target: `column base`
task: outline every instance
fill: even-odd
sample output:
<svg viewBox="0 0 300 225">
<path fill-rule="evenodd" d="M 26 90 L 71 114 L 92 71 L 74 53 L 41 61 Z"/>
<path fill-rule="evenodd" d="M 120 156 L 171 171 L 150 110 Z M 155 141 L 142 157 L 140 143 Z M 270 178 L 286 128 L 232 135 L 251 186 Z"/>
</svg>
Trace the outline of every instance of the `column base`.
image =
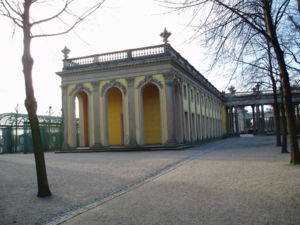
<svg viewBox="0 0 300 225">
<path fill-rule="evenodd" d="M 165 144 L 166 145 L 177 145 L 178 144 L 175 138 L 171 138 L 173 139 L 168 139 Z"/>
<path fill-rule="evenodd" d="M 72 147 L 68 144 L 63 144 L 61 150 L 65 151 L 66 149 L 66 151 L 71 150 L 75 150 L 76 148 L 77 147 Z"/>
<path fill-rule="evenodd" d="M 105 147 L 100 143 L 95 143 L 94 145 L 89 148 L 94 150 L 97 149 L 102 149 Z"/>
</svg>

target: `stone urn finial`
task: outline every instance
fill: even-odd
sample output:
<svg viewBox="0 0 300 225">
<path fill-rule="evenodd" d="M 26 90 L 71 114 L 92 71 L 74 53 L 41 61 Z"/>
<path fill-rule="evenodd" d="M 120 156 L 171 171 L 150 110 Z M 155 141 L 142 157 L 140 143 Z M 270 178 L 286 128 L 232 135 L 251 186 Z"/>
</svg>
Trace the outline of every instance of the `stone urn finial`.
<svg viewBox="0 0 300 225">
<path fill-rule="evenodd" d="M 160 35 L 163 39 L 164 44 L 167 44 L 168 43 L 168 39 L 171 35 L 171 32 L 168 32 L 166 28 L 164 30 Z"/>
<path fill-rule="evenodd" d="M 69 58 L 68 57 L 68 53 L 69 54 L 71 50 L 66 47 L 68 46 L 65 46 L 64 49 L 61 50 L 62 54 L 63 52 L 64 58 L 65 59 Z"/>
<path fill-rule="evenodd" d="M 234 86 L 232 84 L 228 89 L 230 92 L 230 94 L 234 95 L 236 92 L 236 90 Z"/>
</svg>

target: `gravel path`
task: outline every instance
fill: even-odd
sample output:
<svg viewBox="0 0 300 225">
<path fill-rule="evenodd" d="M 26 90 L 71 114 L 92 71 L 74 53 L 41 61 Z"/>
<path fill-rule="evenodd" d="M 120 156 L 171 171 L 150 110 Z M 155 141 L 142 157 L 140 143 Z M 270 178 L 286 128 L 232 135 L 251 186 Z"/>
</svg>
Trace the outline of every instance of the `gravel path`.
<svg viewBox="0 0 300 225">
<path fill-rule="evenodd" d="M 176 151 L 112 153 L 68 154 L 46 154 L 46 159 L 51 190 L 54 194 L 51 198 L 39 199 L 35 197 L 36 192 L 35 175 L 33 161 L 33 155 L 16 154 L 12 155 L 0 155 L 0 224 L 50 224 L 62 216 L 71 215 L 94 203 L 94 208 L 68 220 L 64 224 L 189 224 L 262 224 L 295 225 L 300 224 L 300 166 L 288 166 L 289 154 L 279 154 L 280 149 L 274 147 L 274 137 L 244 137 L 221 140 L 183 151 Z"/>
</svg>

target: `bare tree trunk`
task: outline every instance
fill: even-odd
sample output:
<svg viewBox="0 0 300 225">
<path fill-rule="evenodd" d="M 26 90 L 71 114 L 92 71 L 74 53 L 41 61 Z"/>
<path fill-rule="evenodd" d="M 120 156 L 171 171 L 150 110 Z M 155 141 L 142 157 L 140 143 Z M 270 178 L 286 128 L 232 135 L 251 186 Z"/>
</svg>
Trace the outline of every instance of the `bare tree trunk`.
<svg viewBox="0 0 300 225">
<path fill-rule="evenodd" d="M 280 75 L 281 84 L 283 89 L 283 102 L 285 110 L 285 113 L 287 121 L 287 127 L 290 140 L 291 157 L 290 162 L 292 164 L 300 164 L 300 155 L 298 143 L 297 138 L 295 122 L 295 116 L 292 103 L 291 90 L 289 80 L 289 76 L 284 58 L 284 55 L 279 43 L 274 26 L 271 15 L 271 9 L 268 1 L 264 0 L 265 20 L 267 29 L 270 36 L 270 41 L 274 49 L 274 50 L 278 64 Z"/>
<path fill-rule="evenodd" d="M 273 89 L 273 94 L 274 102 L 273 106 L 275 121 L 274 119 L 275 124 L 276 140 L 276 146 L 280 146 L 282 145 L 281 141 L 280 128 L 281 130 L 280 125 L 280 119 L 279 106 L 277 98 L 277 91 Z"/>
<path fill-rule="evenodd" d="M 31 129 L 33 141 L 34 152 L 36 168 L 37 176 L 38 192 L 37 196 L 40 197 L 50 196 L 51 194 L 48 183 L 43 149 L 41 141 L 40 129 L 39 128 L 38 118 L 36 113 L 37 109 L 37 103 L 35 99 L 33 86 L 32 81 L 32 75 L 33 59 L 30 52 L 31 38 L 30 30 L 29 11 L 32 1 L 30 0 L 26 0 L 24 4 L 24 10 L 23 19 L 24 25 L 23 29 L 24 41 L 23 39 L 24 46 L 24 50 L 22 58 L 23 70 L 25 81 L 26 96 L 25 105 L 28 113 Z"/>
<path fill-rule="evenodd" d="M 276 140 L 276 146 L 281 146 L 280 126 L 280 119 L 279 106 L 277 96 L 277 92 L 276 81 L 274 77 L 273 71 L 272 60 L 271 51 L 269 42 L 267 41 L 268 60 L 269 66 L 269 75 L 271 80 L 272 86 L 274 103 L 273 107 L 275 120 L 274 119 L 275 124 Z"/>
<path fill-rule="evenodd" d="M 282 144 L 281 153 L 288 153 L 287 146 L 287 123 L 285 113 L 284 105 L 282 104 L 281 105 L 282 124 L 283 126 L 282 129 Z M 282 86 L 281 88 L 281 98 L 283 102 L 283 97 Z"/>
</svg>

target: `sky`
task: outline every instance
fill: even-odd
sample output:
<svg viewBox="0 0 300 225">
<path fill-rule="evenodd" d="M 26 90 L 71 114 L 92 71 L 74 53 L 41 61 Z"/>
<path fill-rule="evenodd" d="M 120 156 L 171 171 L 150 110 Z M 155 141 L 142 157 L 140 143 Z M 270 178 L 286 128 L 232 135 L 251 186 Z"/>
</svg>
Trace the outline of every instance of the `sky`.
<svg viewBox="0 0 300 225">
<path fill-rule="evenodd" d="M 61 111 L 61 90 L 60 88 L 61 78 L 54 73 L 62 70 L 62 61 L 63 55 L 61 51 L 66 45 L 71 51 L 68 57 L 77 57 L 127 49 L 163 44 L 160 34 L 165 28 L 173 34 L 169 39 L 169 43 L 217 88 L 221 91 L 227 87 L 228 81 L 218 71 L 207 73 L 209 60 L 205 60 L 210 50 L 202 48 L 197 40 L 189 41 L 193 34 L 193 30 L 187 26 L 190 17 L 190 13 L 168 13 L 169 10 L 161 6 L 155 0 L 128 0 L 124 1 L 116 0 L 106 0 L 103 7 L 81 24 L 72 32 L 66 35 L 57 37 L 39 38 L 33 39 L 31 52 L 34 58 L 33 79 L 35 94 L 38 104 L 38 115 L 47 115 L 50 105 L 52 115 L 60 115 Z M 1 67 L 0 82 L 0 94 L 1 98 L 0 113 L 15 112 L 17 104 L 20 113 L 27 113 L 24 106 L 25 94 L 24 79 L 23 77 L 21 59 L 23 49 L 22 42 L 22 34 L 18 28 L 14 29 L 11 23 L 8 19 L 0 18 L 1 35 L 0 36 L 0 63 Z M 32 12 L 33 17 L 41 18 L 51 12 L 51 10 L 34 10 Z M 48 31 L 53 31 L 59 26 L 51 24 L 46 27 L 39 27 L 35 32 L 45 33 Z"/>
</svg>

